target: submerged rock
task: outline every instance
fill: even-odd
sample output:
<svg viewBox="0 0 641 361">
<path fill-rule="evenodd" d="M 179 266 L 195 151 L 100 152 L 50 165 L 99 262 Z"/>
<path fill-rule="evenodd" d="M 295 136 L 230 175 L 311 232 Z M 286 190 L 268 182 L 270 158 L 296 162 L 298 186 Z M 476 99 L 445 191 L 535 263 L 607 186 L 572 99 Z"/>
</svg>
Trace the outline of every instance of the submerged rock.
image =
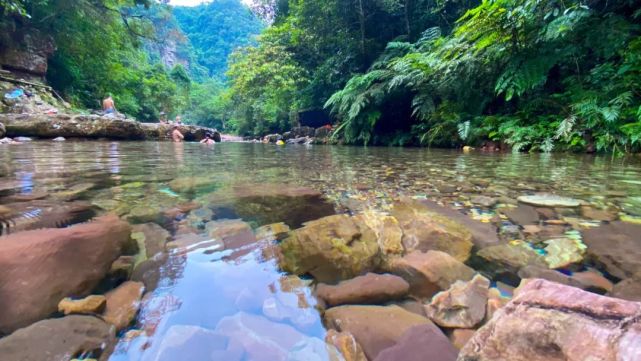
<svg viewBox="0 0 641 361">
<path fill-rule="evenodd" d="M 597 295 L 574 288 L 543 280 L 529 280 L 517 290 L 515 298 L 506 306 L 497 312 L 491 321 L 480 329 L 461 351 L 459 361 L 568 361 L 601 360 L 637 360 L 641 352 L 641 304 Z"/>
<path fill-rule="evenodd" d="M 258 240 L 276 240 L 280 241 L 287 237 L 288 233 L 290 232 L 290 228 L 285 223 L 281 222 L 260 227 L 255 230 L 255 235 Z"/>
<path fill-rule="evenodd" d="M 137 241 L 141 253 L 143 257 L 141 260 L 145 260 L 165 251 L 165 245 L 169 239 L 170 235 L 169 232 L 157 224 L 153 223 L 147 223 L 145 224 L 134 225 L 132 228 L 132 233 L 131 237 Z"/>
<path fill-rule="evenodd" d="M 329 327 L 338 331 L 351 333 L 364 350 L 368 360 L 374 360 L 384 350 L 395 345 L 411 327 L 419 325 L 433 325 L 428 319 L 407 311 L 397 306 L 360 306 L 351 305 L 331 308 L 325 312 L 324 319 Z"/>
<path fill-rule="evenodd" d="M 3 249 L 0 253 L 0 304 L 0 332 L 9 332 L 39 320 L 56 311 L 58 302 L 65 297 L 87 295 L 105 276 L 113 263 L 119 256 L 123 245 L 128 242 L 131 229 L 129 225 L 114 216 L 103 216 L 89 223 L 61 229 L 48 229 L 22 232 L 10 235 L 2 240 Z"/>
<path fill-rule="evenodd" d="M 451 255 L 458 260 L 464 262 L 469 258 L 473 246 L 472 239 L 472 234 L 461 224 L 451 219 L 433 211 L 418 202 L 403 202 L 395 205 L 390 213 L 398 220 L 403 233 L 402 243 L 406 251 L 410 251 L 417 250 L 425 252 L 431 250 L 443 251 Z"/>
<path fill-rule="evenodd" d="M 58 311 L 62 312 L 66 315 L 73 314 L 97 314 L 101 313 L 104 309 L 106 305 L 106 298 L 101 295 L 91 295 L 85 298 L 74 300 L 75 299 L 67 298 L 63 299 L 58 305 Z"/>
<path fill-rule="evenodd" d="M 467 282 L 458 281 L 451 286 L 447 291 L 440 292 L 434 296 L 431 303 L 426 307 L 427 313 L 430 319 L 440 326 L 450 328 L 472 328 L 479 324 L 485 317 L 488 298 L 488 290 L 491 282 L 483 276 L 477 275 L 471 281 Z"/>
<path fill-rule="evenodd" d="M 316 291 L 318 297 L 325 301 L 326 305 L 333 306 L 347 304 L 377 304 L 398 299 L 404 297 L 409 292 L 409 285 L 403 278 L 388 274 L 378 274 L 370 273 L 345 281 L 341 282 L 337 285 L 318 284 Z"/>
<path fill-rule="evenodd" d="M 397 219 L 384 213 L 369 210 L 354 216 L 358 221 L 362 221 L 370 228 L 374 231 L 381 251 L 383 256 L 391 256 L 403 254 L 404 248 L 402 243 L 403 233 L 397 220 Z"/>
<path fill-rule="evenodd" d="M 390 272 L 403 278 L 410 284 L 410 293 L 415 296 L 421 298 L 429 298 L 438 292 L 447 289 L 458 280 L 467 281 L 473 278 L 475 271 L 446 253 L 438 251 L 429 251 L 426 253 L 415 251 L 401 258 L 397 258 L 392 260 L 388 263 L 387 267 Z"/>
<path fill-rule="evenodd" d="M 115 342 L 115 337 L 112 327 L 96 317 L 88 316 L 71 315 L 64 318 L 43 320 L 23 329 L 18 330 L 12 334 L 0 340 L 0 354 L 3 360 L 20 361 L 66 361 L 77 355 L 94 355 L 102 361 L 107 360 Z"/>
<path fill-rule="evenodd" d="M 118 331 L 125 329 L 134 319 L 140 307 L 140 303 L 145 288 L 143 283 L 139 282 L 128 281 L 106 294 L 106 308 L 103 317 L 105 321 L 115 326 Z"/>
<path fill-rule="evenodd" d="M 174 325 L 169 329 L 160 342 L 158 350 L 152 359 L 156 361 L 172 361 L 185 359 L 186 355 L 192 360 L 214 360 L 239 361 L 243 359 L 244 352 L 240 345 L 230 344 L 228 337 L 219 333 L 198 326 L 178 325 Z"/>
<path fill-rule="evenodd" d="M 518 241 L 507 244 L 489 247 L 481 250 L 477 253 L 478 256 L 487 261 L 494 267 L 502 267 L 515 273 L 521 268 L 530 265 L 543 267 L 547 267 L 547 265 L 540 254 L 535 251 L 529 244 L 521 241 Z"/>
<path fill-rule="evenodd" d="M 586 246 L 580 241 L 567 238 L 560 238 L 545 241 L 546 246 L 545 248 L 546 254 L 544 258 L 550 268 L 556 269 L 566 267 L 574 263 L 582 262 Z"/>
<path fill-rule="evenodd" d="M 335 330 L 331 329 L 327 331 L 325 340 L 328 344 L 333 345 L 341 354 L 345 361 L 367 361 L 367 359 L 362 348 L 351 333 L 347 332 L 338 332 Z"/>
<path fill-rule="evenodd" d="M 425 324 L 412 327 L 405 332 L 395 345 L 384 350 L 373 360 L 376 361 L 423 361 L 427 360 L 432 361 L 454 361 L 457 359 L 458 351 L 438 327 L 432 324 Z"/>
<path fill-rule="evenodd" d="M 610 296 L 636 302 L 641 302 L 641 273 L 621 281 L 614 286 L 609 294 Z"/>
<path fill-rule="evenodd" d="M 535 195 L 527 195 L 516 198 L 519 202 L 539 207 L 564 208 L 564 207 L 571 208 L 579 207 L 582 203 L 580 201 L 575 199 L 551 194 L 539 194 Z"/>
<path fill-rule="evenodd" d="M 540 219 L 538 212 L 533 207 L 526 205 L 521 204 L 514 208 L 507 208 L 501 209 L 501 213 L 508 217 L 510 221 L 518 225 L 524 226 L 538 224 Z"/>
<path fill-rule="evenodd" d="M 374 269 L 379 264 L 379 249 L 375 233 L 367 226 L 347 215 L 335 215 L 308 222 L 304 227 L 291 232 L 290 236 L 281 243 L 282 254 L 281 267 L 288 272 L 301 275 L 309 272 L 320 282 L 334 282 L 344 279 L 348 279 Z"/>
<path fill-rule="evenodd" d="M 612 222 L 612 223 L 598 227 L 588 229 L 583 232 L 583 241 L 588 246 L 587 253 L 593 260 L 603 265 L 608 272 L 618 278 L 623 279 L 630 277 L 641 271 L 641 225 L 637 225 L 624 222 Z"/>
</svg>

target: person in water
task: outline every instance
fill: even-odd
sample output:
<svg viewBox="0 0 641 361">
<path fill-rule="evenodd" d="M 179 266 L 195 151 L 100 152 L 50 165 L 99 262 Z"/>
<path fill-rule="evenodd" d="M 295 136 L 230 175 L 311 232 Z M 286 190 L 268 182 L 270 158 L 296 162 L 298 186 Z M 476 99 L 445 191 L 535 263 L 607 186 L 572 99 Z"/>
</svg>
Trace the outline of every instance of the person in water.
<svg viewBox="0 0 641 361">
<path fill-rule="evenodd" d="M 105 115 L 114 114 L 116 113 L 115 103 L 111 95 L 108 95 L 103 101 L 102 103 L 103 109 Z"/>
<path fill-rule="evenodd" d="M 178 125 L 174 125 L 173 127 L 172 134 L 172 138 L 174 142 L 179 143 L 183 141 L 184 140 L 184 136 L 183 135 L 180 131 Z"/>
<path fill-rule="evenodd" d="M 200 141 L 201 144 L 205 144 L 209 145 L 217 143 L 212 139 L 212 134 L 210 133 L 206 133 L 204 139 Z"/>
</svg>

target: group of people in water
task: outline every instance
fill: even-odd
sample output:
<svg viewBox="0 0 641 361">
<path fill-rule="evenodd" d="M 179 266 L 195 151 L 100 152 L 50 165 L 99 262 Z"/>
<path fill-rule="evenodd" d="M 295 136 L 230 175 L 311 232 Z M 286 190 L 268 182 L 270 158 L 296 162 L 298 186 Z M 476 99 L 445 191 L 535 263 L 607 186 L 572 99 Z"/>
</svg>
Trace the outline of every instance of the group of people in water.
<svg viewBox="0 0 641 361">
<path fill-rule="evenodd" d="M 167 120 L 166 113 L 161 111 L 160 116 L 159 124 L 172 125 L 171 137 L 174 142 L 178 143 L 184 141 L 184 136 L 180 130 L 179 126 L 183 125 L 181 116 L 177 115 L 174 122 Z M 108 116 L 117 114 L 114 101 L 111 95 L 108 95 L 102 102 L 103 113 Z M 205 135 L 205 138 L 200 141 L 201 144 L 206 144 L 208 145 L 216 143 L 211 133 L 207 132 Z"/>
</svg>

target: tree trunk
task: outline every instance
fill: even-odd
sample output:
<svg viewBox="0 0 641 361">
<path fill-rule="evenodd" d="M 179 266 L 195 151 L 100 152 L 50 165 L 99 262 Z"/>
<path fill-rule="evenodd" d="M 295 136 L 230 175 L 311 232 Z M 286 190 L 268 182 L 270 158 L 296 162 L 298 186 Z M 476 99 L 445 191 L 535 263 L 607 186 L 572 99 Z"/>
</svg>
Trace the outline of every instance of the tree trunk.
<svg viewBox="0 0 641 361">
<path fill-rule="evenodd" d="M 363 0 L 358 0 L 358 6 L 360 29 L 360 44 L 363 63 L 363 67 L 365 66 L 366 58 L 366 47 L 365 20 L 366 20 L 364 7 L 363 4 Z"/>
<path fill-rule="evenodd" d="M 411 0 L 405 0 L 404 9 L 404 17 L 408 39 L 409 41 L 413 41 L 412 40 L 410 17 L 409 12 L 410 14 L 410 4 Z"/>
</svg>

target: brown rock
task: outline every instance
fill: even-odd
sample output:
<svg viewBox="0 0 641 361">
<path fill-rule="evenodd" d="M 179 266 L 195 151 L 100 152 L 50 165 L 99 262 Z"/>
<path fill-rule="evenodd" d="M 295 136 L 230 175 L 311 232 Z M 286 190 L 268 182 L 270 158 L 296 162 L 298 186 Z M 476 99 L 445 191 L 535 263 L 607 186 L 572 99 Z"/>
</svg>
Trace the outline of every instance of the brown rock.
<svg viewBox="0 0 641 361">
<path fill-rule="evenodd" d="M 144 259 L 151 258 L 157 254 L 165 251 L 165 245 L 170 236 L 169 232 L 157 224 L 153 223 L 146 223 L 132 226 L 132 238 L 137 240 L 140 250 L 145 252 Z"/>
<path fill-rule="evenodd" d="M 530 265 L 546 268 L 547 265 L 540 254 L 539 254 L 531 247 L 527 243 L 519 241 L 501 245 L 489 247 L 481 250 L 477 253 L 478 256 L 486 260 L 491 264 L 498 265 L 508 270 L 516 272 L 523 267 Z"/>
<path fill-rule="evenodd" d="M 614 210 L 608 210 L 596 209 L 590 206 L 581 206 L 581 213 L 582 217 L 594 220 L 612 222 L 618 220 L 618 213 Z"/>
<path fill-rule="evenodd" d="M 105 277 L 115 259 L 119 256 L 122 245 L 129 240 L 130 226 L 113 215 L 96 218 L 93 222 L 60 229 L 46 229 L 16 233 L 2 239 L 2 251 L 0 255 L 0 301 L 0 332 L 8 333 L 20 327 L 25 326 L 45 317 L 56 311 L 60 300 L 69 296 L 85 296 Z"/>
<path fill-rule="evenodd" d="M 331 308 L 325 312 L 324 318 L 327 326 L 341 332 L 350 332 L 362 347 L 368 360 L 374 360 L 381 351 L 396 344 L 410 327 L 427 324 L 431 326 L 431 321 L 425 318 L 409 312 L 397 306 L 358 306 L 351 305 Z"/>
<path fill-rule="evenodd" d="M 66 298 L 60 301 L 58 305 L 58 311 L 62 312 L 66 315 L 73 314 L 96 314 L 101 313 L 104 309 L 106 305 L 106 298 L 101 295 L 91 295 L 83 299 L 75 300 L 70 298 Z"/>
<path fill-rule="evenodd" d="M 630 278 L 621 281 L 614 286 L 610 293 L 610 296 L 627 300 L 632 301 L 641 302 L 641 274 L 637 274 Z"/>
<path fill-rule="evenodd" d="M 451 333 L 449 338 L 454 347 L 459 350 L 463 348 L 467 343 L 474 335 L 477 331 L 473 329 L 454 329 Z"/>
<path fill-rule="evenodd" d="M 373 230 L 377 238 L 382 255 L 386 256 L 401 255 L 404 250 L 402 241 L 403 233 L 397 220 L 393 217 L 380 212 L 370 211 L 366 211 L 354 217 L 363 221 L 369 228 Z"/>
<path fill-rule="evenodd" d="M 486 312 L 486 307 L 488 299 L 488 290 L 490 285 L 490 281 L 481 275 L 477 275 L 469 282 L 458 281 L 451 286 L 447 291 L 440 292 L 434 296 L 431 303 L 426 306 L 426 313 L 431 320 L 442 327 L 455 328 L 473 328 L 484 319 Z"/>
<path fill-rule="evenodd" d="M 334 215 L 307 223 L 304 227 L 291 232 L 290 236 L 281 243 L 281 249 L 282 253 L 281 266 L 285 271 L 296 274 L 310 273 L 320 282 L 333 282 L 354 277 L 374 269 L 380 263 L 378 241 L 373 230 L 353 217 L 346 215 Z"/>
<path fill-rule="evenodd" d="M 515 208 L 501 209 L 501 213 L 508 217 L 510 221 L 518 225 L 530 225 L 539 223 L 539 215 L 536 211 L 535 208 L 527 205 L 520 204 Z"/>
<path fill-rule="evenodd" d="M 583 241 L 588 246 L 587 253 L 596 261 L 604 265 L 608 272 L 618 278 L 623 279 L 628 278 L 641 271 L 641 225 L 622 222 L 612 222 L 612 223 L 598 227 L 588 229 L 583 232 Z"/>
<path fill-rule="evenodd" d="M 453 283 L 459 280 L 466 281 L 472 279 L 475 273 L 473 269 L 460 262 L 446 253 L 437 251 L 429 251 L 426 253 L 415 251 L 401 258 L 394 259 L 388 263 L 388 267 L 390 272 L 404 278 L 410 285 L 410 293 L 416 297 L 425 298 L 429 298 L 439 291 L 448 289 Z"/>
<path fill-rule="evenodd" d="M 467 230 L 465 226 L 451 219 L 431 210 L 420 202 L 407 202 L 395 204 L 391 213 L 398 221 L 403 232 L 402 244 L 407 252 L 416 250 L 425 252 L 431 250 L 443 251 L 449 254 L 458 260 L 462 262 L 466 261 L 469 257 L 473 246 L 472 239 L 472 234 Z"/>
<path fill-rule="evenodd" d="M 115 326 L 118 331 L 122 330 L 128 327 L 135 318 L 137 313 L 140 308 L 140 303 L 144 290 L 144 283 L 138 282 L 128 281 L 106 294 L 106 308 L 103 317 L 105 321 Z"/>
<path fill-rule="evenodd" d="M 327 331 L 325 340 L 329 344 L 335 346 L 342 356 L 344 357 L 345 361 L 367 361 L 367 359 L 362 348 L 351 333 L 347 332 L 338 332 L 335 330 L 331 329 Z"/>
<path fill-rule="evenodd" d="M 378 304 L 404 297 L 409 292 L 409 285 L 403 278 L 388 274 L 379 274 L 369 273 L 363 276 L 359 276 L 353 279 L 341 282 L 337 285 L 318 284 L 316 291 L 317 296 L 325 301 L 328 306 L 335 306 L 345 304 Z"/>
<path fill-rule="evenodd" d="M 256 243 L 256 238 L 249 224 L 240 220 L 221 220 L 219 221 L 211 221 L 206 224 L 206 229 L 209 235 L 212 239 L 224 241 L 225 249 L 235 249 Z"/>
<path fill-rule="evenodd" d="M 571 278 L 577 281 L 582 285 L 580 288 L 588 290 L 603 290 L 604 292 L 608 292 L 612 291 L 613 287 L 613 283 L 596 271 L 588 270 L 589 271 L 577 272 L 572 274 Z"/>
<path fill-rule="evenodd" d="M 64 318 L 43 320 L 19 330 L 4 338 L 0 339 L 0 353 L 2 360 L 13 361 L 58 361 L 69 360 L 72 356 L 93 353 L 101 355 L 100 360 L 107 360 L 115 343 L 115 336 L 111 326 L 96 317 L 89 316 L 71 315 Z"/>
<path fill-rule="evenodd" d="M 423 361 L 427 360 L 432 361 L 455 361 L 457 357 L 458 351 L 452 344 L 439 328 L 432 324 L 425 324 L 412 327 L 406 331 L 396 344 L 382 351 L 373 361 Z"/>
<path fill-rule="evenodd" d="M 281 241 L 286 238 L 291 229 L 284 223 L 281 222 L 263 226 L 255 230 L 256 239 L 261 240 L 276 240 Z"/>
<path fill-rule="evenodd" d="M 488 292 L 488 298 L 486 310 L 485 318 L 484 322 L 491 320 L 496 312 L 502 308 L 507 305 L 511 298 L 503 297 L 500 291 L 496 288 L 490 288 Z"/>
<path fill-rule="evenodd" d="M 641 314 L 641 303 L 630 302 L 601 296 L 574 288 L 539 279 L 526 282 L 518 289 L 515 298 L 505 307 L 497 312 L 493 319 L 480 329 L 461 351 L 459 361 L 574 361 L 597 360 L 609 361 L 622 360 L 636 360 L 641 353 L 641 325 L 639 321 Z"/>
</svg>

